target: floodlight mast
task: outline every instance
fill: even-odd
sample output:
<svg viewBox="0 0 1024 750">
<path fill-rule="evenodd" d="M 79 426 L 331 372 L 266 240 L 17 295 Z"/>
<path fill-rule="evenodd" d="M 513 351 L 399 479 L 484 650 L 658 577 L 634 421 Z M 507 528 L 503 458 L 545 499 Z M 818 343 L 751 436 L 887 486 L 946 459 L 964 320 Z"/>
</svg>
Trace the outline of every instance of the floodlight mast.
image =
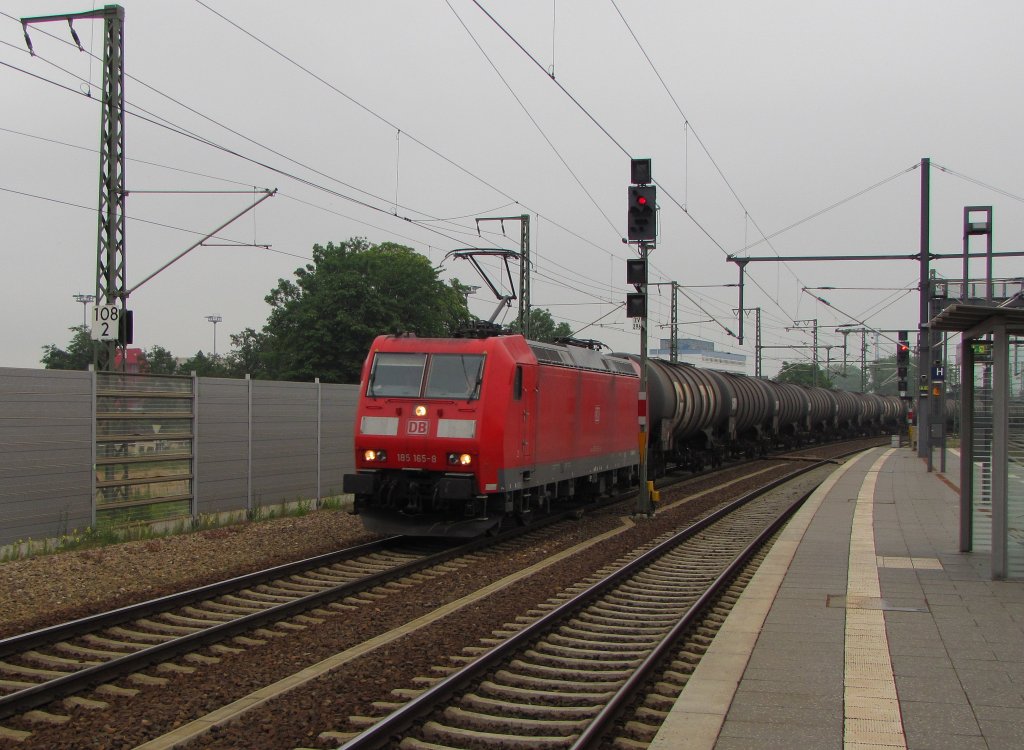
<svg viewBox="0 0 1024 750">
<path fill-rule="evenodd" d="M 223 321 L 223 317 L 218 314 L 213 314 L 204 317 L 207 321 L 213 324 L 213 357 L 215 360 L 217 356 L 216 335 L 216 328 L 217 324 Z"/>
<path fill-rule="evenodd" d="M 83 330 L 88 329 L 87 316 L 87 310 L 88 304 L 95 301 L 95 295 L 82 293 L 77 293 L 72 296 L 75 300 L 83 305 Z"/>
</svg>

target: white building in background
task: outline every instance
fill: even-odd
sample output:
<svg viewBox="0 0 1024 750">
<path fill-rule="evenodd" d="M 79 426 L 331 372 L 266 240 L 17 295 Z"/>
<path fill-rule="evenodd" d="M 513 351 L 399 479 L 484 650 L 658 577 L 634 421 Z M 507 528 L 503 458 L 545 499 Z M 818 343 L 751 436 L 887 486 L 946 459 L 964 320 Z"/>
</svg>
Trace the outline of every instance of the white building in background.
<svg viewBox="0 0 1024 750">
<path fill-rule="evenodd" d="M 714 342 L 696 339 L 677 339 L 678 361 L 706 368 L 726 371 L 741 374 L 747 374 L 747 355 L 716 351 Z M 659 358 L 670 359 L 671 339 L 660 339 L 660 347 L 648 349 L 649 356 Z"/>
</svg>

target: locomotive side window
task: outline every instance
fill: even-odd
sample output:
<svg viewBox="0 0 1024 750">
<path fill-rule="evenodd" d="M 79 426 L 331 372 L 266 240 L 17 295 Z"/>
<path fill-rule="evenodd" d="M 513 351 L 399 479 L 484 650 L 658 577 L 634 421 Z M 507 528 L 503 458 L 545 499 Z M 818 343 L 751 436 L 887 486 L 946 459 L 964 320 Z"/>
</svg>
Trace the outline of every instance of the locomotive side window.
<svg viewBox="0 0 1024 750">
<path fill-rule="evenodd" d="M 463 355 L 433 354 L 431 358 L 424 396 L 428 398 L 475 399 L 479 397 L 484 359 L 483 355 Z"/>
<path fill-rule="evenodd" d="M 376 353 L 367 388 L 367 397 L 417 397 L 420 393 L 426 359 L 426 354 L 392 353 Z"/>
</svg>

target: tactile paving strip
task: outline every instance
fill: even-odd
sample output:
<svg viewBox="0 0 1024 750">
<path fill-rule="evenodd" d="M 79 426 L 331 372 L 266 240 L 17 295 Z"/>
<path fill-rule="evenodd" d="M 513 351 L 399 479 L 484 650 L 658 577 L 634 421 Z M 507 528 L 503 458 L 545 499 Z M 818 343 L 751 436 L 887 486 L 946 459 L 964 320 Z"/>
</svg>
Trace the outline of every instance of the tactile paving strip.
<svg viewBox="0 0 1024 750">
<path fill-rule="evenodd" d="M 878 574 L 879 558 L 875 553 L 873 508 L 875 487 L 880 469 L 892 451 L 883 454 L 869 469 L 858 495 L 851 534 L 846 602 L 846 623 L 844 689 L 844 747 L 848 750 L 874 748 L 906 748 L 906 740 L 902 724 L 890 657 L 882 607 L 870 605 L 881 602 Z"/>
</svg>

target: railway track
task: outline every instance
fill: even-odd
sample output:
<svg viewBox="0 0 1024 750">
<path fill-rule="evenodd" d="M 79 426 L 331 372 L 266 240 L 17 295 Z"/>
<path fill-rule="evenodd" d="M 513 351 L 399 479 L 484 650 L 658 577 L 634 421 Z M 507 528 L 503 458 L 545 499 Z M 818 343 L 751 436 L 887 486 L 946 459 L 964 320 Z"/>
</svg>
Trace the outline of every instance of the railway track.
<svg viewBox="0 0 1024 750">
<path fill-rule="evenodd" d="M 66 731 L 55 726 L 45 732 L 42 727 L 54 719 L 53 715 L 43 718 L 30 718 L 26 713 L 31 707 L 47 705 L 47 712 L 74 714 L 69 728 L 120 726 L 120 721 L 112 719 L 99 720 L 106 713 L 130 714 L 130 701 L 110 701 L 109 711 L 93 710 L 82 712 L 69 701 L 52 703 L 59 698 L 103 684 L 95 693 L 84 699 L 77 697 L 70 699 L 87 708 L 103 708 L 95 703 L 108 700 L 103 693 L 123 694 L 149 683 L 171 678 L 178 684 L 184 679 L 210 682 L 201 676 L 207 672 L 216 673 L 219 668 L 213 665 L 190 677 L 179 673 L 195 669 L 204 662 L 217 660 L 219 652 L 232 656 L 230 669 L 235 670 L 245 664 L 265 663 L 267 656 L 294 640 L 307 644 L 325 627 L 337 633 L 343 619 L 347 624 L 345 631 L 357 623 L 350 618 L 374 619 L 373 611 L 390 613 L 391 609 L 382 599 L 405 591 L 404 598 L 423 587 L 420 596 L 424 602 L 444 601 L 444 595 L 430 594 L 431 590 L 449 588 L 444 575 L 429 586 L 421 587 L 428 579 L 420 575 L 409 575 L 412 571 L 441 563 L 439 569 L 459 570 L 461 579 L 475 566 L 483 572 L 491 570 L 498 559 L 506 561 L 505 570 L 515 570 L 511 561 L 525 550 L 540 551 L 540 559 L 550 556 L 544 524 L 539 521 L 521 531 L 527 536 L 515 546 L 500 546 L 503 541 L 512 541 L 514 535 L 482 540 L 476 544 L 443 551 L 437 556 L 425 557 L 431 550 L 408 548 L 408 541 L 394 553 L 422 555 L 418 560 L 391 560 L 394 565 L 367 579 L 369 564 L 365 556 L 380 557 L 383 553 L 374 544 L 357 548 L 364 556 L 356 556 L 358 572 L 364 575 L 351 583 L 309 593 L 310 581 L 332 577 L 333 573 L 313 573 L 309 568 L 342 566 L 340 559 L 357 551 L 349 550 L 228 581 L 152 602 L 80 621 L 61 628 L 51 628 L 0 642 L 0 670 L 6 665 L 12 665 L 22 671 L 15 674 L 0 672 L 0 681 L 27 683 L 7 696 L 0 696 L 0 709 L 14 705 L 13 700 L 28 699 L 16 708 L 3 713 L 4 717 L 19 713 L 40 731 L 33 730 L 32 746 L 79 747 L 74 743 L 65 745 Z M 239 604 L 235 599 L 244 598 L 248 589 L 258 594 L 250 605 L 255 610 L 256 603 L 273 615 L 264 625 L 254 621 L 242 622 L 247 616 L 261 612 L 245 613 L 230 611 Z M 707 483 L 708 475 L 686 479 L 681 485 L 692 489 L 683 491 L 688 503 L 710 491 L 719 492 L 738 481 L 750 482 L 739 475 L 715 487 L 694 494 L 692 485 Z M 111 652 L 113 660 L 138 656 L 144 657 L 132 665 L 126 660 L 109 671 L 100 672 L 109 665 L 88 663 L 101 659 L 81 649 Z M 127 643 L 125 631 L 144 633 L 152 640 L 139 640 L 130 648 L 117 648 L 96 639 Z M 257 646 L 259 641 L 269 642 L 262 652 L 266 656 L 254 661 L 248 654 L 248 641 Z M 29 675 L 24 670 L 62 672 L 55 664 L 67 659 L 70 674 L 47 676 L 36 673 Z M 340 610 L 346 613 L 346 618 L 335 618 L 333 625 L 315 626 L 315 621 Z M 199 628 L 199 624 L 186 620 L 216 621 L 206 634 L 175 629 Z M 28 728 L 24 719 L 14 719 L 15 735 L 25 735 Z M 292 614 L 287 614 L 275 597 L 293 598 Z M 257 745 L 243 739 L 238 746 L 290 747 L 286 744 Z M 513 610 L 489 627 L 494 628 L 514 617 Z M 572 578 L 549 590 L 551 596 L 577 578 Z M 174 697 L 167 695 L 167 713 L 173 713 Z M 442 648 L 437 653 L 455 653 L 461 646 Z M 634 546 L 625 546 L 615 555 L 627 555 Z M 418 609 L 414 605 L 412 613 L 430 612 L 425 606 Z M 232 626 L 239 626 L 241 636 L 233 635 Z M 294 638 L 285 640 L 273 636 L 290 634 Z M 487 555 L 485 564 L 473 563 L 482 559 L 479 555 Z M 492 550 L 482 549 L 496 542 L 499 546 Z M 20 640 L 22 649 L 12 648 L 14 642 Z M 797 464 L 804 468 L 808 463 L 800 458 Z M 75 686 L 63 680 L 79 680 Z M 357 678 L 348 685 L 359 684 L 361 677 Z M 195 600 L 187 603 L 182 597 L 191 597 Z M 267 575 L 265 582 L 258 579 L 259 575 Z M 158 746 L 179 747 L 178 743 Z M 319 601 L 308 599 L 309 596 L 320 597 Z M 207 720 L 199 719 L 195 724 L 203 724 Z M 161 652 L 159 648 L 166 645 L 169 649 Z M 615 513 L 607 519 L 622 517 Z M 425 571 L 432 581 L 435 575 Z M 736 467 L 741 475 L 748 472 Z M 461 555 L 466 556 L 461 560 L 452 559 Z M 389 543 L 402 544 L 393 538 Z M 752 475 L 765 472 L 764 467 Z M 213 607 L 202 604 L 212 601 Z M 159 623 L 156 629 L 149 623 Z M 359 643 L 349 639 L 350 645 Z M 357 647 L 348 647 L 353 653 Z M 244 652 L 234 656 L 233 651 Z M 131 686 L 127 691 L 121 685 Z"/>
<path fill-rule="evenodd" d="M 640 690 L 668 659 L 670 674 L 680 675 L 670 662 L 679 649 L 692 655 L 694 649 L 679 644 L 700 622 L 703 630 L 694 635 L 699 652 L 714 635 L 706 629 L 722 618 L 701 619 L 709 604 L 733 581 L 741 569 L 807 496 L 771 490 L 821 465 L 807 465 L 764 488 L 744 496 L 689 527 L 660 540 L 636 556 L 570 590 L 567 600 L 523 617 L 503 632 L 483 654 L 458 657 L 469 662 L 446 677 L 421 678 L 433 686 L 384 717 L 356 717 L 356 722 L 372 726 L 342 745 L 345 750 L 400 746 L 404 750 L 437 750 L 441 748 L 594 748 L 628 705 L 645 702 Z M 622 747 L 636 747 L 651 739 L 666 698 L 655 696 L 626 726 L 631 737 L 620 741 Z M 665 678 L 657 684 L 665 692 Z"/>
<path fill-rule="evenodd" d="M 577 517 L 580 509 L 566 509 L 521 528 L 459 544 L 444 539 L 392 537 L 238 577 L 0 640 L 0 721 L 20 714 L 45 723 L 64 723 L 69 717 L 58 708 L 43 712 L 33 709 L 57 706 L 60 699 L 69 698 L 64 707 L 104 708 L 104 697 L 131 696 L 138 690 L 112 683 L 166 684 L 166 673 L 192 673 L 199 665 L 217 663 L 220 654 L 231 654 L 315 624 L 361 604 L 375 604 L 421 574 L 428 575 L 474 564 L 477 552 L 539 531 L 568 517 Z M 81 698 L 76 695 L 95 688 L 96 698 Z M 25 732 L 12 732 L 12 736 L 23 737 Z"/>
<path fill-rule="evenodd" d="M 0 640 L 0 720 L 131 674 L 137 682 L 159 682 L 161 678 L 141 675 L 150 666 L 170 672 L 191 669 L 171 661 L 181 656 L 198 663 L 217 659 L 197 653 L 204 647 L 230 651 L 234 647 L 221 644 L 228 639 L 244 647 L 281 634 L 268 627 L 302 628 L 302 618 L 309 622 L 338 612 L 327 609 L 350 597 L 378 597 L 371 591 L 393 580 L 471 553 L 475 545 L 447 545 L 390 538 L 292 563 L 74 621 Z M 116 693 L 129 691 L 107 685 L 101 692 Z"/>
</svg>

